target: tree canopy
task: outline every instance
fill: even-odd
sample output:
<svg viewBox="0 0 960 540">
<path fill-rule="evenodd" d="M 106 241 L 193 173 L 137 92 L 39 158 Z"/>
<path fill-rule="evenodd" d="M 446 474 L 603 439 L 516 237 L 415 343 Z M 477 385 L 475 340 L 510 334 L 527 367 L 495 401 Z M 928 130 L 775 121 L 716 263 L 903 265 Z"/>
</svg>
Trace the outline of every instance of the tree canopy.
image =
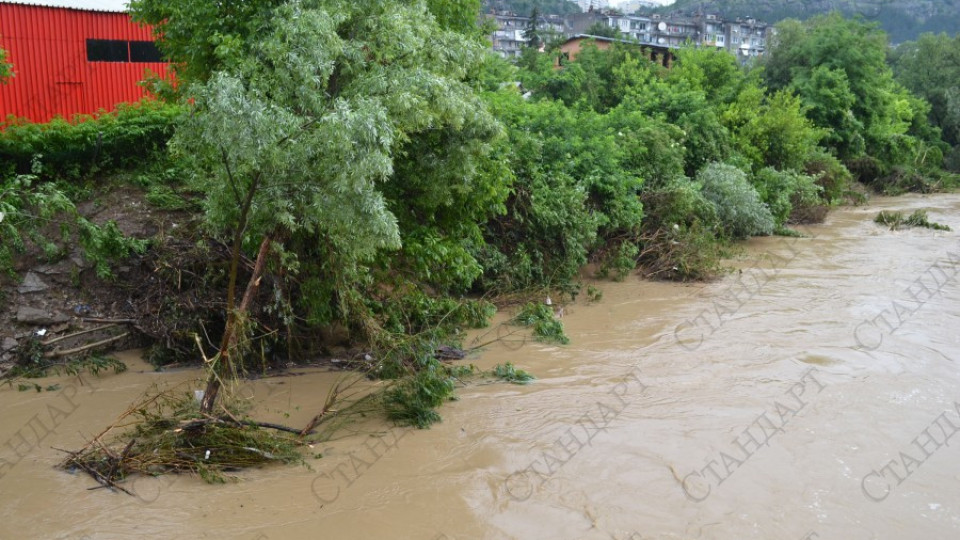
<svg viewBox="0 0 960 540">
<path fill-rule="evenodd" d="M 922 97 L 930 103 L 930 121 L 942 130 L 944 140 L 955 147 L 960 145 L 960 35 L 956 35 L 952 38 L 945 34 L 922 34 L 917 41 L 903 43 L 892 52 L 892 65 L 898 81 L 916 95 Z"/>
<path fill-rule="evenodd" d="M 920 125 L 916 125 L 917 118 L 925 115 L 924 107 L 894 80 L 893 72 L 886 62 L 887 38 L 877 25 L 856 20 L 845 19 L 836 13 L 804 21 L 788 20 L 777 24 L 777 33 L 762 63 L 766 82 L 772 89 L 796 91 L 819 127 L 829 130 L 825 139 L 842 159 L 853 159 L 866 155 L 879 160 L 885 168 L 905 161 L 917 144 L 916 136 L 929 136 Z"/>
</svg>

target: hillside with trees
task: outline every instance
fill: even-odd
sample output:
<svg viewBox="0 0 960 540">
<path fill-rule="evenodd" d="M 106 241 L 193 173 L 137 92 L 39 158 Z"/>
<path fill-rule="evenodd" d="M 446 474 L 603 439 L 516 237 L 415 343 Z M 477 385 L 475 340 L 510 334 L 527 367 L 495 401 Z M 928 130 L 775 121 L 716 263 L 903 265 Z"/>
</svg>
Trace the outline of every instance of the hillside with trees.
<svg viewBox="0 0 960 540">
<path fill-rule="evenodd" d="M 864 1 L 838 0 L 812 0 L 800 2 L 788 0 L 678 0 L 674 4 L 658 9 L 662 13 L 693 14 L 699 12 L 719 14 L 726 18 L 754 18 L 771 24 L 789 18 L 805 20 L 818 15 L 836 11 L 848 17 L 861 17 L 865 21 L 878 23 L 888 34 L 893 44 L 917 39 L 920 34 L 926 32 L 954 34 L 960 27 L 960 0 L 868 0 Z"/>
</svg>

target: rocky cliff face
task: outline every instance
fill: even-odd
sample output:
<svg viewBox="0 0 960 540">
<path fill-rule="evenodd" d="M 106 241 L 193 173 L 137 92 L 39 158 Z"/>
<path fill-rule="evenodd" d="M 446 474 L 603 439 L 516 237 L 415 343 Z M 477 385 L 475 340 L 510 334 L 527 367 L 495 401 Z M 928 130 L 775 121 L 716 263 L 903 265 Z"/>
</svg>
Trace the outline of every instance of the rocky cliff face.
<svg viewBox="0 0 960 540">
<path fill-rule="evenodd" d="M 876 21 L 890 36 L 891 42 L 898 43 L 915 39 L 923 32 L 946 32 L 954 35 L 960 28 L 960 0 L 679 0 L 674 4 L 661 9 L 662 13 L 679 13 L 690 14 L 701 10 L 705 13 L 717 13 L 726 18 L 749 17 L 772 23 L 789 17 L 803 19 L 832 11 L 839 11 L 848 16 L 860 16 L 869 21 Z"/>
</svg>

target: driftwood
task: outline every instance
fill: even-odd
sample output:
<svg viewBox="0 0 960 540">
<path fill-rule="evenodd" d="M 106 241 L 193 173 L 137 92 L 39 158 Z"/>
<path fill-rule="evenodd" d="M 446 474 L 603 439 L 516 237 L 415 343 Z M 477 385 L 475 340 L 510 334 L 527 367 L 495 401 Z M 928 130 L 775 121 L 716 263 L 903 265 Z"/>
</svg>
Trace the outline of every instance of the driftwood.
<svg viewBox="0 0 960 540">
<path fill-rule="evenodd" d="M 221 417 L 217 418 L 211 417 L 209 418 L 199 419 L 182 422 L 177 429 L 189 430 L 206 425 L 214 424 L 229 425 L 237 427 L 248 426 L 266 428 L 301 435 L 302 430 L 286 426 L 279 424 L 249 420 L 239 420 L 229 417 Z"/>
<path fill-rule="evenodd" d="M 104 346 L 121 340 L 131 335 L 130 331 L 125 333 L 102 340 L 97 342 L 91 343 L 78 347 L 72 349 L 51 351 L 44 354 L 44 358 L 59 358 L 78 354 Z"/>
<path fill-rule="evenodd" d="M 114 323 L 108 325 L 90 329 L 80 331 L 49 339 L 41 342 L 41 345 L 46 346 L 50 346 L 61 341 L 80 336 L 116 327 L 120 325 Z"/>
</svg>

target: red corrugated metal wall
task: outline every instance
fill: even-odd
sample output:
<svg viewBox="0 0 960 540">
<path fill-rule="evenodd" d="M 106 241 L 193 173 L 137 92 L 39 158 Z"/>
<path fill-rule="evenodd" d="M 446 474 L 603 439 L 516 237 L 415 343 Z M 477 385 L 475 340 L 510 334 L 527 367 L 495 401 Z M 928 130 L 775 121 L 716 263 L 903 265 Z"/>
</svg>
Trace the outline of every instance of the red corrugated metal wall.
<svg viewBox="0 0 960 540">
<path fill-rule="evenodd" d="M 143 41 L 153 40 L 150 29 L 136 24 L 125 14 L 0 3 L 0 47 L 8 51 L 8 60 L 13 63 L 15 76 L 5 84 L 0 84 L 0 121 L 10 115 L 28 118 L 36 122 L 45 122 L 58 115 L 68 118 L 77 113 L 94 113 L 101 109 L 112 110 L 117 103 L 138 101 L 146 94 L 137 83 L 143 79 L 147 68 L 158 73 L 166 73 L 166 63 L 87 62 L 86 39 L 98 39 Z"/>
</svg>

